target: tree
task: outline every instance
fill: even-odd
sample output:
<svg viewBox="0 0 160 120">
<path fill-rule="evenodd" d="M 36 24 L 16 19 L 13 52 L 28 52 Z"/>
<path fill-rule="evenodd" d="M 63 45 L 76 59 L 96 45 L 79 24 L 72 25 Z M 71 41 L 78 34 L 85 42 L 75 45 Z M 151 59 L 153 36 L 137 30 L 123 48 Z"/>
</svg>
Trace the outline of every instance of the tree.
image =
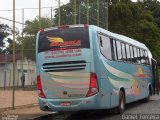
<svg viewBox="0 0 160 120">
<path fill-rule="evenodd" d="M 77 25 L 78 23 L 85 24 L 87 23 L 87 6 L 88 8 L 89 10 L 89 15 L 90 21 L 89 19 L 89 24 L 97 24 L 97 17 L 96 19 L 97 13 L 97 1 L 95 0 L 91 0 L 89 1 L 89 5 L 88 7 L 87 5 L 87 0 L 76 0 L 77 2 L 76 1 L 77 11 L 76 15 Z M 68 24 L 73 24 L 74 22 L 74 0 L 70 0 L 70 2 L 61 6 L 60 8 L 61 16 L 60 15 L 61 19 L 61 25 Z M 100 18 L 100 26 L 105 28 L 106 26 L 106 20 L 107 12 L 106 14 L 107 8 L 107 0 L 100 0 L 100 10 L 99 10 L 101 20 Z M 54 21 L 57 26 L 58 24 L 58 9 L 59 8 L 55 9 L 55 17 Z"/>
<path fill-rule="evenodd" d="M 8 42 L 8 46 L 5 47 L 4 52 L 7 54 L 13 54 L 13 43 L 14 43 L 12 39 L 11 38 L 7 38 L 6 42 L 7 41 Z M 15 50 L 16 54 L 19 54 L 21 52 L 19 48 L 20 48 L 20 46 L 16 40 L 15 43 Z"/>
<path fill-rule="evenodd" d="M 156 0 L 144 0 L 143 3 L 143 8 L 147 10 L 150 10 L 151 11 L 154 18 L 155 18 L 156 22 L 159 26 L 160 28 L 160 2 Z"/>
<path fill-rule="evenodd" d="M 27 35 L 31 35 L 36 36 L 36 35 L 39 30 L 39 18 L 38 17 L 36 18 L 35 19 L 30 21 L 28 19 L 25 23 L 26 25 L 23 31 L 23 33 Z M 41 28 L 45 28 L 52 27 L 54 25 L 53 21 L 50 20 L 50 18 L 44 17 L 42 17 L 41 20 Z"/>
<path fill-rule="evenodd" d="M 8 36 L 10 35 L 10 29 L 8 25 L 4 24 L 1 24 L 0 22 L 0 53 L 3 53 L 3 47 L 5 47 L 4 39 Z"/>
<path fill-rule="evenodd" d="M 35 60 L 35 50 L 36 44 L 35 46 L 36 40 L 36 34 L 38 33 L 39 29 L 39 22 L 38 17 L 36 18 L 35 19 L 30 21 L 28 19 L 25 23 L 26 25 L 23 31 L 24 36 L 23 37 L 19 35 L 17 38 L 17 42 L 18 44 L 16 48 L 17 52 L 21 54 L 22 54 L 22 46 L 23 48 L 23 55 L 24 55 L 23 57 L 28 59 Z M 42 17 L 41 20 L 41 24 L 42 28 L 46 28 L 51 27 L 53 26 L 53 22 L 48 18 L 46 17 Z"/>
</svg>

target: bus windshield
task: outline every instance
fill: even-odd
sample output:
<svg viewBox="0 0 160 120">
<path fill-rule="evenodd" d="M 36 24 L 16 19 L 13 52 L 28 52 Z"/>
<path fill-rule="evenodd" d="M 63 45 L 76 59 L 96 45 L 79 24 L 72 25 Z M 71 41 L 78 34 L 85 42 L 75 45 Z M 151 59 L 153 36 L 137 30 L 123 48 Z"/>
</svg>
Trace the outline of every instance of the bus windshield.
<svg viewBox="0 0 160 120">
<path fill-rule="evenodd" d="M 89 33 L 88 28 L 80 27 L 74 27 L 70 28 L 63 28 L 55 29 L 43 32 L 40 32 L 39 36 L 38 45 L 38 52 L 42 52 L 52 50 L 62 50 L 69 49 L 86 48 L 90 48 L 89 35 Z"/>
</svg>

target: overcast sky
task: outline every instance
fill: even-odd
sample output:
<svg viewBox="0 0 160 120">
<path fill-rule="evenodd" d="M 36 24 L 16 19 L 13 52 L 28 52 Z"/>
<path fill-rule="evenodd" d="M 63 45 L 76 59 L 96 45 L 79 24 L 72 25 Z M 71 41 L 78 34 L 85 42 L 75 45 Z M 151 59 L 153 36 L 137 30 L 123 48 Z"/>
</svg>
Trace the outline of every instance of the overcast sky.
<svg viewBox="0 0 160 120">
<path fill-rule="evenodd" d="M 2 11 L 5 10 L 12 10 L 13 8 L 13 0 L 0 0 L 1 4 L 0 2 L 0 17 L 4 17 L 5 18 L 13 20 L 12 16 L 13 12 L 11 11 Z M 16 9 L 29 8 L 38 8 L 39 6 L 39 0 L 15 0 L 16 4 Z M 27 20 L 31 20 L 35 18 L 35 17 L 38 16 L 38 12 L 39 13 L 38 9 L 25 9 L 24 12 L 24 19 Z M 41 0 L 41 3 L 42 7 L 53 7 L 53 9 L 57 7 L 58 6 L 58 2 L 57 1 L 59 0 Z M 51 17 L 51 8 L 46 8 L 42 9 L 42 16 L 46 16 Z M 22 22 L 22 10 L 16 10 L 16 21 L 21 22 Z M 5 20 L 0 19 L 1 24 L 2 23 L 5 23 L 9 25 L 10 26 L 12 26 L 12 22 L 9 22 Z M 22 29 L 22 25 L 18 24 L 16 24 L 16 27 L 18 27 L 18 29 Z M 68 0 L 61 0 L 61 2 L 65 4 L 66 3 L 70 1 Z"/>
<path fill-rule="evenodd" d="M 0 2 L 0 17 L 2 17 L 7 18 L 12 20 L 12 13 L 14 12 L 10 11 L 2 11 L 5 10 L 12 10 L 13 8 L 13 4 L 12 6 L 13 0 L 0 0 L 1 4 Z M 29 8 L 38 8 L 39 6 L 39 0 L 15 0 L 16 2 L 16 9 Z M 27 20 L 33 20 L 37 15 L 38 17 L 38 9 L 35 10 L 31 9 L 25 9 L 24 12 L 24 19 Z M 42 8 L 45 7 L 53 7 L 53 9 L 57 7 L 58 6 L 58 2 L 57 1 L 59 0 L 41 0 L 42 4 L 41 2 Z M 42 16 L 52 17 L 51 16 L 51 8 L 46 8 L 42 9 Z M 22 22 L 22 10 L 16 10 L 16 21 L 21 22 Z M 5 23 L 9 25 L 10 26 L 12 26 L 12 22 L 11 22 L 4 20 L 0 19 L 1 24 L 2 23 Z M 16 24 L 16 27 L 20 30 L 22 29 L 22 25 L 18 24 Z M 67 4 L 66 3 L 70 1 L 68 0 L 61 0 L 61 3 Z M 135 1 L 137 0 L 132 0 Z M 54 13 L 53 14 L 54 16 Z"/>
</svg>

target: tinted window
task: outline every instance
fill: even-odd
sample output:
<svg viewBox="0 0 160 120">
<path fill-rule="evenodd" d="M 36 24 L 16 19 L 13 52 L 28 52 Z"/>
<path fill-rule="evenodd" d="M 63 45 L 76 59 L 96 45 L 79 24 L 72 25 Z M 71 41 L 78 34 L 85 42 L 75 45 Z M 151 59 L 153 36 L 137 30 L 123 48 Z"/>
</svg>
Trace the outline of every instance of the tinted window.
<svg viewBox="0 0 160 120">
<path fill-rule="evenodd" d="M 117 48 L 118 60 L 122 60 L 122 54 L 121 43 L 118 41 L 116 41 Z"/>
<path fill-rule="evenodd" d="M 130 51 L 129 46 L 130 45 L 126 44 L 126 49 L 127 57 L 127 61 L 131 61 L 130 55 Z"/>
<path fill-rule="evenodd" d="M 99 43 L 101 51 L 102 54 L 108 59 L 112 59 L 112 55 L 111 46 L 111 42 L 110 38 L 104 35 L 99 34 L 98 36 L 99 38 Z"/>
<path fill-rule="evenodd" d="M 145 51 L 146 64 L 149 64 L 149 61 L 147 51 Z"/>
<path fill-rule="evenodd" d="M 123 60 L 126 61 L 126 51 L 125 44 L 123 43 L 121 43 L 122 49 Z"/>
<path fill-rule="evenodd" d="M 133 57 L 134 59 L 133 49 L 132 45 L 131 47 L 130 45 L 130 49 L 131 61 L 134 62 Z"/>
<path fill-rule="evenodd" d="M 90 48 L 89 37 L 89 33 L 88 28 L 76 27 L 72 28 L 70 28 L 50 30 L 45 32 L 41 32 L 39 36 L 38 47 L 38 52 L 41 52 L 51 50 L 67 49 L 80 48 Z"/>
<path fill-rule="evenodd" d="M 146 61 L 145 54 L 144 50 L 141 49 L 140 51 L 141 55 L 141 62 L 142 64 L 146 64 Z"/>
<path fill-rule="evenodd" d="M 119 59 L 117 57 L 117 49 L 116 44 L 116 40 L 113 40 L 113 43 L 114 55 L 115 60 Z"/>
<path fill-rule="evenodd" d="M 140 51 L 140 50 L 141 49 L 137 48 L 137 61 L 140 65 L 141 62 Z"/>
<path fill-rule="evenodd" d="M 137 58 L 137 48 L 135 47 L 133 47 L 134 51 L 134 62 L 137 63 L 138 63 Z"/>
</svg>

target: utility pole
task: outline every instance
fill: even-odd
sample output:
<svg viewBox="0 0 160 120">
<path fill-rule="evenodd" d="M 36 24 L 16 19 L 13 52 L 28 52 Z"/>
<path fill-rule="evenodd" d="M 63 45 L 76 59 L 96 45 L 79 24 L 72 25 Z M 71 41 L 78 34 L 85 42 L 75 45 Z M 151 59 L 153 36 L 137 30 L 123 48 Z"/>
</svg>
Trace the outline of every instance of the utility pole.
<svg viewBox="0 0 160 120">
<path fill-rule="evenodd" d="M 41 29 L 41 0 L 39 0 L 39 29 Z"/>
<path fill-rule="evenodd" d="M 99 26 L 99 0 L 97 0 L 97 26 Z"/>
<path fill-rule="evenodd" d="M 51 7 L 51 22 L 52 24 L 53 17 L 52 10 L 53 12 L 53 7 Z"/>
<path fill-rule="evenodd" d="M 79 4 L 79 13 L 78 11 L 79 15 L 79 25 L 81 23 L 81 19 L 80 21 L 81 17 L 81 11 L 80 13 L 81 4 L 79 2 L 78 6 Z"/>
<path fill-rule="evenodd" d="M 15 100 L 15 90 L 14 85 L 15 87 L 15 0 L 13 0 L 13 87 L 12 94 L 13 92 L 12 97 L 12 107 L 14 110 L 15 104 L 14 106 Z"/>
<path fill-rule="evenodd" d="M 74 0 L 74 24 L 76 24 L 76 0 Z"/>
<path fill-rule="evenodd" d="M 22 66 L 21 71 L 21 75 L 22 77 L 24 73 L 23 70 L 23 54 L 24 50 L 23 45 L 24 36 L 23 36 L 24 22 L 24 7 L 22 10 L 22 49 L 21 52 L 22 52 L 21 56 L 22 54 L 21 59 L 21 68 Z"/>
<path fill-rule="evenodd" d="M 60 18 L 61 20 L 60 14 L 61 16 L 60 9 L 60 0 L 58 0 L 58 18 L 59 16 L 58 23 L 59 27 L 61 25 L 61 21 Z"/>
<path fill-rule="evenodd" d="M 87 0 L 87 24 L 89 24 L 89 0 Z"/>
<path fill-rule="evenodd" d="M 107 0 L 107 4 L 106 13 L 106 28 L 108 31 L 108 2 Z"/>
</svg>

